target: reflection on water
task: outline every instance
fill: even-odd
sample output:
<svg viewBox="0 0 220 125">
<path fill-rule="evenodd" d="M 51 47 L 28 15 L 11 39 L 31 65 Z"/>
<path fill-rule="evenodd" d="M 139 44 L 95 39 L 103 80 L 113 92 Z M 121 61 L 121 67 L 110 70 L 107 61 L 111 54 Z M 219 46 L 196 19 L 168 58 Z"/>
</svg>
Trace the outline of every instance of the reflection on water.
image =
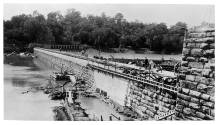
<svg viewBox="0 0 220 125">
<path fill-rule="evenodd" d="M 50 70 L 41 68 L 41 66 L 39 66 L 35 65 L 39 63 L 35 60 L 34 61 L 30 58 L 12 57 L 14 58 L 8 58 L 4 60 L 4 115 L 4 119 L 9 120 L 53 120 L 54 115 L 52 111 L 52 107 L 60 105 L 60 103 L 55 101 L 50 100 L 47 95 L 43 94 L 43 92 L 39 91 L 32 91 L 26 94 L 22 94 L 22 92 L 29 90 L 30 90 L 31 87 L 40 86 L 47 83 L 48 81 L 49 75 L 52 71 Z"/>
</svg>

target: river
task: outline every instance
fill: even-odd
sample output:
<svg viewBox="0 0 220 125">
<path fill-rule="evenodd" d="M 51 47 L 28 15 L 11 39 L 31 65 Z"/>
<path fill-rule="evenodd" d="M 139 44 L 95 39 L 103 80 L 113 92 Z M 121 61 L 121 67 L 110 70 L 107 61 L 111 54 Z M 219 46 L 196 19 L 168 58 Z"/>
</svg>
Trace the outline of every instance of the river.
<svg viewBox="0 0 220 125">
<path fill-rule="evenodd" d="M 54 114 L 51 109 L 55 106 L 59 106 L 61 102 L 57 101 L 53 101 L 48 98 L 48 95 L 45 94 L 41 91 L 30 89 L 33 87 L 40 86 L 47 83 L 48 81 L 49 75 L 52 71 L 43 66 L 38 66 L 39 62 L 36 61 L 38 60 L 33 60 L 30 58 L 24 58 L 26 57 L 21 58 L 16 56 L 13 57 L 5 60 L 4 63 L 4 119 L 7 120 L 54 120 Z M 28 92 L 26 91 L 30 90 L 30 92 L 22 94 L 24 92 Z"/>
<path fill-rule="evenodd" d="M 54 118 L 53 107 L 57 106 L 61 106 L 61 101 L 56 101 L 50 100 L 50 98 L 40 90 L 33 89 L 36 87 L 42 86 L 47 84 L 49 79 L 49 75 L 54 71 L 48 66 L 36 59 L 29 58 L 17 56 L 15 56 L 5 59 L 4 60 L 4 119 L 7 120 L 46 120 L 48 121 L 55 120 Z M 89 114 L 93 114 L 99 118 L 102 114 L 103 120 L 109 120 L 109 116 L 112 114 L 125 120 L 123 116 L 119 114 L 110 106 L 98 99 L 92 98 L 80 98 L 79 100 L 82 104 L 82 106 L 86 109 Z M 98 82 L 104 78 L 103 74 L 96 74 L 100 78 L 96 79 L 97 81 L 97 86 L 109 92 L 109 96 L 114 98 L 118 102 L 122 102 L 119 104 L 123 104 L 124 97 L 126 88 L 126 84 L 124 82 L 120 84 L 114 85 L 110 82 L 106 81 L 107 82 Z M 108 77 L 110 81 L 114 81 L 115 78 Z M 117 86 L 116 88 L 113 86 Z"/>
</svg>

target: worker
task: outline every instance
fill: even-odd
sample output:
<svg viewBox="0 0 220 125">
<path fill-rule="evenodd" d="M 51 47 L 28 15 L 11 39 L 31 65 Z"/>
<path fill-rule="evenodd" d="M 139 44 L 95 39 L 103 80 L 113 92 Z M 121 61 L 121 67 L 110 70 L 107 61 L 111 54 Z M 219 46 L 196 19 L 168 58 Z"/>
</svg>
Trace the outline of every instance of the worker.
<svg viewBox="0 0 220 125">
<path fill-rule="evenodd" d="M 147 58 L 145 58 L 144 62 L 144 66 L 146 69 L 149 65 L 149 62 Z"/>
</svg>

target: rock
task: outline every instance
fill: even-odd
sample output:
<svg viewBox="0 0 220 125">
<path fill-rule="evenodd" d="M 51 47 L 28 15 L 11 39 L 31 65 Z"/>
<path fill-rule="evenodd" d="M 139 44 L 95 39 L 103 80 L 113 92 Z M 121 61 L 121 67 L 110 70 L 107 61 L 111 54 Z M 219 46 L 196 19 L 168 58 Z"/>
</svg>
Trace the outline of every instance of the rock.
<svg viewBox="0 0 220 125">
<path fill-rule="evenodd" d="M 189 62 L 188 66 L 192 68 L 196 68 L 201 69 L 203 68 L 203 63 L 199 62 Z"/>
<path fill-rule="evenodd" d="M 205 114 L 201 112 L 196 112 L 196 116 L 202 119 L 205 117 Z"/>
<path fill-rule="evenodd" d="M 183 47 L 183 52 L 182 50 L 183 55 L 188 55 L 190 53 L 190 49 L 184 48 Z"/>
<path fill-rule="evenodd" d="M 210 49 L 215 49 L 215 43 L 211 43 L 213 44 L 210 44 Z"/>
<path fill-rule="evenodd" d="M 199 103 L 199 99 L 197 98 L 191 97 L 191 102 L 195 103 Z"/>
<path fill-rule="evenodd" d="M 180 104 L 184 106 L 188 106 L 189 102 L 181 99 L 182 98 L 178 98 L 177 103 Z"/>
<path fill-rule="evenodd" d="M 210 110 L 210 115 L 214 117 L 215 117 L 215 110 L 213 109 Z"/>
<path fill-rule="evenodd" d="M 210 100 L 211 102 L 215 102 L 215 98 L 210 96 Z"/>
<path fill-rule="evenodd" d="M 175 109 L 176 111 L 181 112 L 183 111 L 184 106 L 180 105 L 177 105 Z"/>
<path fill-rule="evenodd" d="M 204 84 L 199 84 L 197 87 L 198 90 L 202 92 L 206 92 L 205 91 L 207 88 L 208 87 Z"/>
<path fill-rule="evenodd" d="M 191 109 L 189 108 L 184 108 L 183 111 L 184 114 L 189 115 L 191 114 Z"/>
<path fill-rule="evenodd" d="M 195 58 L 193 57 L 187 57 L 186 60 L 190 62 L 196 61 L 195 60 Z"/>
<path fill-rule="evenodd" d="M 201 49 L 192 49 L 191 51 L 191 55 L 194 56 L 202 56 L 203 52 L 203 50 Z"/>
<path fill-rule="evenodd" d="M 181 65 L 187 67 L 188 65 L 188 61 L 183 61 L 182 60 Z"/>
<path fill-rule="evenodd" d="M 204 66 L 205 69 L 215 69 L 215 64 L 213 63 L 206 63 Z"/>
<path fill-rule="evenodd" d="M 190 101 L 190 98 L 192 97 L 182 94 L 178 93 L 177 96 L 182 99 L 189 101 Z"/>
<path fill-rule="evenodd" d="M 182 88 L 181 90 L 183 94 L 184 94 L 188 95 L 190 90 L 188 89 Z"/>
<path fill-rule="evenodd" d="M 214 120 L 214 117 L 209 115 L 205 115 L 204 120 Z"/>
<path fill-rule="evenodd" d="M 165 97 L 163 98 L 163 102 L 168 103 L 169 101 L 169 99 Z"/>
<path fill-rule="evenodd" d="M 208 87 L 207 89 L 207 93 L 205 94 L 207 94 L 214 97 L 215 91 L 215 87 Z"/>
<path fill-rule="evenodd" d="M 201 98 L 207 101 L 211 100 L 210 99 L 210 95 L 204 94 L 203 95 L 202 93 Z"/>
<path fill-rule="evenodd" d="M 145 113 L 149 115 L 149 116 L 153 118 L 154 117 L 154 113 L 149 110 L 146 110 Z"/>
<path fill-rule="evenodd" d="M 196 91 L 190 90 L 189 95 L 192 96 L 197 97 L 195 98 L 200 98 L 201 93 Z"/>
<path fill-rule="evenodd" d="M 207 37 L 206 39 L 205 37 L 205 42 L 211 44 L 211 43 L 215 43 L 215 38 L 213 37 Z"/>
<path fill-rule="evenodd" d="M 209 44 L 205 43 L 201 43 L 200 46 L 201 49 L 208 49 L 209 48 Z"/>
<path fill-rule="evenodd" d="M 183 82 L 180 82 L 180 86 L 184 88 L 187 88 L 191 90 L 196 90 L 196 89 L 198 82 L 185 81 L 181 81 Z"/>
<path fill-rule="evenodd" d="M 199 60 L 199 61 L 204 63 L 208 62 L 208 59 L 204 57 L 201 57 Z"/>
<path fill-rule="evenodd" d="M 195 75 L 198 76 L 202 73 L 202 69 L 192 68 L 191 71 L 191 75 Z"/>
<path fill-rule="evenodd" d="M 196 44 L 194 43 L 187 43 L 187 48 L 195 48 L 196 46 Z"/>
<path fill-rule="evenodd" d="M 214 108 L 214 103 L 212 102 L 204 102 L 203 105 L 211 108 Z"/>
<path fill-rule="evenodd" d="M 208 77 L 211 71 L 211 69 L 203 69 L 202 74 L 203 76 Z"/>
<path fill-rule="evenodd" d="M 195 80 L 195 76 L 193 75 L 186 75 L 186 80 L 193 81 Z"/>
<path fill-rule="evenodd" d="M 204 56 L 210 58 L 214 58 L 214 56 L 215 50 L 213 49 L 208 49 L 210 50 L 205 50 L 203 53 Z"/>
<path fill-rule="evenodd" d="M 190 107 L 197 110 L 200 108 L 198 104 L 194 103 L 189 103 L 189 107 Z"/>
</svg>

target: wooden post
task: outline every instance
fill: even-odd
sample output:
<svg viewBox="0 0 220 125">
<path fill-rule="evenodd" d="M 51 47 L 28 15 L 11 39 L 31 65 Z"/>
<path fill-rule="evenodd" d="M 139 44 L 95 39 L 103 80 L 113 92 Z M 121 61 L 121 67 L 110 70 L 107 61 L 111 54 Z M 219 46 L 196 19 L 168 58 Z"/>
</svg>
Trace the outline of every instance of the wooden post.
<svg viewBox="0 0 220 125">
<path fill-rule="evenodd" d="M 112 116 L 109 116 L 109 120 L 112 121 Z"/>
<path fill-rule="evenodd" d="M 101 121 L 103 121 L 103 118 L 101 114 Z"/>
</svg>

